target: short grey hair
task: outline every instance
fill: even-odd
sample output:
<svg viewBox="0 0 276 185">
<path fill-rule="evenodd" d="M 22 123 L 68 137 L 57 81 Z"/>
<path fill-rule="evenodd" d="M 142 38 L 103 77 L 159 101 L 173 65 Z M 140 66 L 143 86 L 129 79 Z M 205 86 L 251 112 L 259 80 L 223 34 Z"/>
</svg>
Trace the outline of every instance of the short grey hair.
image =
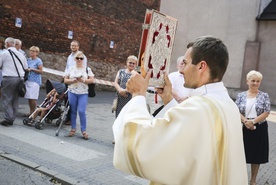
<svg viewBox="0 0 276 185">
<path fill-rule="evenodd" d="M 246 79 L 249 80 L 253 77 L 256 77 L 261 80 L 263 79 L 263 75 L 259 72 L 254 70 L 252 70 L 247 74 Z"/>
<path fill-rule="evenodd" d="M 184 60 L 184 56 L 180 56 L 177 60 L 177 65 L 181 64 L 179 63 L 182 62 Z"/>
<path fill-rule="evenodd" d="M 132 60 L 130 59 L 137 61 L 139 59 L 135 56 L 133 55 L 129 55 L 131 56 L 128 56 L 127 61 Z"/>
<path fill-rule="evenodd" d="M 18 45 L 22 45 L 22 41 L 18 39 L 14 39 L 15 43 L 15 45 L 18 44 Z"/>
<path fill-rule="evenodd" d="M 15 39 L 11 37 L 7 37 L 9 38 L 6 38 L 5 43 L 8 43 L 12 46 L 16 45 L 15 44 Z"/>
</svg>

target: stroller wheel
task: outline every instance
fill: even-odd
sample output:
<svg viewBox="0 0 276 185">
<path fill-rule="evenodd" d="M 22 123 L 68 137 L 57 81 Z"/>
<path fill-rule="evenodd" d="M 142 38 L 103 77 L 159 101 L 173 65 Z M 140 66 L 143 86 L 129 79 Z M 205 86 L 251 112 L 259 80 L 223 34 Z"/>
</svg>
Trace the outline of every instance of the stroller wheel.
<svg viewBox="0 0 276 185">
<path fill-rule="evenodd" d="M 35 122 L 35 128 L 38 129 L 38 126 L 39 122 Z"/>
<path fill-rule="evenodd" d="M 33 119 L 31 118 L 27 118 L 23 119 L 23 124 L 26 125 Z"/>
<path fill-rule="evenodd" d="M 46 123 L 52 123 L 52 119 L 46 117 L 45 120 Z"/>
<path fill-rule="evenodd" d="M 61 122 L 61 120 L 59 118 L 56 122 L 56 126 L 59 126 Z"/>
<path fill-rule="evenodd" d="M 43 123 L 39 122 L 38 121 L 35 125 L 35 128 L 41 130 L 43 129 Z"/>
<path fill-rule="evenodd" d="M 43 129 L 43 124 L 40 122 L 35 122 L 35 128 L 41 130 Z"/>
</svg>

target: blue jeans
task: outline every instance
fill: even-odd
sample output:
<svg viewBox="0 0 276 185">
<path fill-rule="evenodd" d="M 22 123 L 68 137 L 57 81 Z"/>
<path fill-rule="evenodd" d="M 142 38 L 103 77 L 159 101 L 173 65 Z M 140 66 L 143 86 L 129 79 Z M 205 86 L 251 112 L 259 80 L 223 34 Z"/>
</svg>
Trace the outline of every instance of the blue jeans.
<svg viewBox="0 0 276 185">
<path fill-rule="evenodd" d="M 71 92 L 68 92 L 68 96 L 71 112 L 71 127 L 72 129 L 76 129 L 76 126 L 77 112 L 79 113 L 81 129 L 81 133 L 82 132 L 86 131 L 86 108 L 88 100 L 88 94 L 75 94 Z"/>
</svg>

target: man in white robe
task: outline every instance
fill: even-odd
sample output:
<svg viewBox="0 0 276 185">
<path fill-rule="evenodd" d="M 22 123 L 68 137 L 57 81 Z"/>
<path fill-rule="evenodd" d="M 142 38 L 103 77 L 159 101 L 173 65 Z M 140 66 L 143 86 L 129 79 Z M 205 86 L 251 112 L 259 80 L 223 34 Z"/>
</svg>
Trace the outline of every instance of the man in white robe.
<svg viewBox="0 0 276 185">
<path fill-rule="evenodd" d="M 172 92 L 172 87 L 167 75 L 165 75 L 165 88 L 156 90 L 164 102 L 164 107 L 154 119 L 147 111 L 145 96 L 150 75 L 149 72 L 145 78 L 138 74 L 133 74 L 127 84 L 127 90 L 133 94 L 133 98 L 123 109 L 115 121 L 113 128 L 115 138 L 114 161 L 114 166 L 121 170 L 141 177 L 150 180 L 151 184 L 180 185 L 247 185 L 248 182 L 242 135 L 242 129 L 240 121 L 240 114 L 235 104 L 229 96 L 226 89 L 221 81 L 228 64 L 228 52 L 226 47 L 221 40 L 208 36 L 206 37 L 201 37 L 188 44 L 186 53 L 184 57 L 185 66 L 182 72 L 185 79 L 185 87 L 194 89 L 189 95 L 188 99 L 179 104 L 173 99 Z"/>
<path fill-rule="evenodd" d="M 179 103 L 180 103 L 186 99 L 188 98 L 189 93 L 192 89 L 184 87 L 184 83 L 185 83 L 183 75 L 181 72 L 184 69 L 185 65 L 183 61 L 184 57 L 185 56 L 182 56 L 177 59 L 177 68 L 178 70 L 169 74 L 168 76 L 172 85 L 172 94 L 175 100 Z"/>
</svg>

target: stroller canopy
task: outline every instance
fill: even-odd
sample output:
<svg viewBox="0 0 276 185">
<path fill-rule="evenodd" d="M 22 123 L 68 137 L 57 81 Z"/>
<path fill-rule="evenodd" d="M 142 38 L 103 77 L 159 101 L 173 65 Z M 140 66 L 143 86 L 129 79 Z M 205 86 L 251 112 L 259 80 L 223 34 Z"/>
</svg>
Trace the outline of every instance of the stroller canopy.
<svg viewBox="0 0 276 185">
<path fill-rule="evenodd" d="M 67 89 L 64 83 L 60 82 L 52 81 L 48 79 L 47 78 L 46 85 L 46 93 L 48 94 L 51 90 L 55 88 L 56 90 L 59 94 L 63 94 L 66 90 Z"/>
</svg>

